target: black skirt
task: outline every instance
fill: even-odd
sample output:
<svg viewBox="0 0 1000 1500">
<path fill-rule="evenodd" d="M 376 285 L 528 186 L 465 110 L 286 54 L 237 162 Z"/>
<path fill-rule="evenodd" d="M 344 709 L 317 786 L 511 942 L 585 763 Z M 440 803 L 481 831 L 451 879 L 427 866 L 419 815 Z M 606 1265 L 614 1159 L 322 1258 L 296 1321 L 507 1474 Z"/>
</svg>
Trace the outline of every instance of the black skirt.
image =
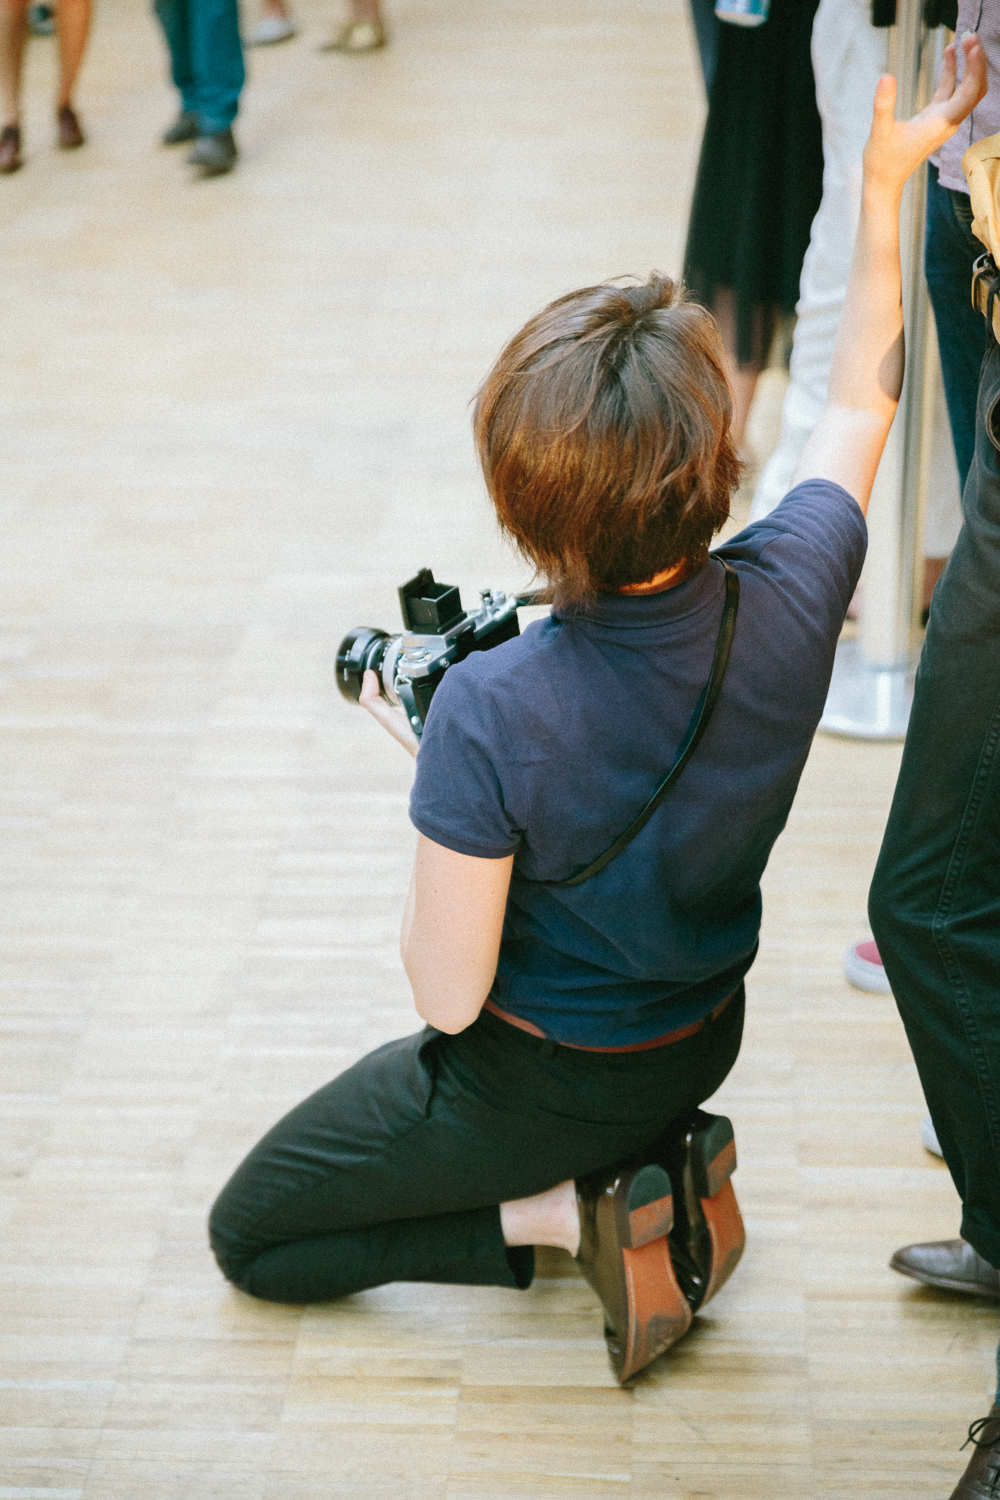
<svg viewBox="0 0 1000 1500">
<path fill-rule="evenodd" d="M 811 226 L 821 198 L 823 162 L 821 131 L 810 54 L 811 31 L 819 0 L 772 0 L 769 19 L 757 29 L 721 24 L 717 68 L 713 84 L 690 217 L 684 276 L 692 295 L 711 309 L 717 307 L 719 290 L 727 290 L 735 299 L 738 362 L 748 364 L 762 356 L 761 329 L 768 327 L 775 311 L 793 312 L 797 300 L 800 275 Z"/>
</svg>

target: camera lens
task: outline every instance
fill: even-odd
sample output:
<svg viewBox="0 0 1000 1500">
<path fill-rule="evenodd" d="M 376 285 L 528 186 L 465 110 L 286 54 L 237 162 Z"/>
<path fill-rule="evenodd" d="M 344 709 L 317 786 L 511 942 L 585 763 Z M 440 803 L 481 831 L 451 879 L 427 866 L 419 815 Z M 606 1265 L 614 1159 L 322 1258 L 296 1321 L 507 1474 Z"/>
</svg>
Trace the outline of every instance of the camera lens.
<svg viewBox="0 0 1000 1500">
<path fill-rule="evenodd" d="M 390 636 L 387 632 L 367 627 L 356 627 L 345 636 L 338 649 L 336 666 L 338 687 L 343 696 L 352 702 L 358 702 L 362 691 L 364 672 L 370 669 L 380 673 Z"/>
</svg>

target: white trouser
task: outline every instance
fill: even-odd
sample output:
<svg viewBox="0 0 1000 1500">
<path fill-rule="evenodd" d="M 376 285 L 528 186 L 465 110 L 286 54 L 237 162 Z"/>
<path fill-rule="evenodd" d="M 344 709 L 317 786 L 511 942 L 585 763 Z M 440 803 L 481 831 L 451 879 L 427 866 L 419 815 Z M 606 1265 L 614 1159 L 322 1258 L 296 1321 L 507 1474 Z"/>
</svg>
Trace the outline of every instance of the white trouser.
<svg viewBox="0 0 1000 1500">
<path fill-rule="evenodd" d="M 830 362 L 846 288 L 860 208 L 863 149 L 869 132 L 875 86 L 887 65 L 888 31 L 871 26 L 870 0 L 821 0 L 814 22 L 811 49 L 823 135 L 824 165 L 822 202 L 813 222 L 802 271 L 788 387 L 784 398 L 779 442 L 761 473 L 749 516 L 755 521 L 773 510 L 790 488 L 799 457 L 825 406 Z M 932 556 L 945 556 L 953 544 L 960 524 L 957 475 L 944 406 L 939 392 L 937 419 L 944 441 L 933 443 L 933 453 L 944 474 L 933 474 L 926 527 L 926 552 Z"/>
</svg>

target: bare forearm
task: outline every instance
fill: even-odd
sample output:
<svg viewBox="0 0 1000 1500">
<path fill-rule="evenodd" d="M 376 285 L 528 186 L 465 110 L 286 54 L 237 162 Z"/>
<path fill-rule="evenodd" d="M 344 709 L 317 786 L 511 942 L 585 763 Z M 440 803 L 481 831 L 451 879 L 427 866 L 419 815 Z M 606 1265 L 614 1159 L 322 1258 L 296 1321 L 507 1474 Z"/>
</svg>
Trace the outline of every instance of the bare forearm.
<svg viewBox="0 0 1000 1500">
<path fill-rule="evenodd" d="M 986 92 L 986 59 L 975 36 L 963 39 L 967 71 L 960 86 L 956 86 L 955 45 L 946 49 L 941 81 L 932 103 L 910 121 L 894 120 L 895 81 L 887 75 L 879 81 L 874 101 L 872 129 L 865 149 L 862 209 L 854 254 L 831 367 L 826 409 L 804 448 L 794 479 L 795 484 L 811 479 L 830 480 L 848 491 L 864 511 L 900 395 L 905 364 L 899 247 L 899 210 L 904 186 L 911 173 L 946 139 Z"/>
<path fill-rule="evenodd" d="M 847 290 L 831 366 L 828 399 L 831 404 L 870 415 L 887 430 L 893 419 L 901 390 L 904 367 L 904 341 L 899 244 L 899 192 L 865 180 L 862 208 Z"/>
</svg>

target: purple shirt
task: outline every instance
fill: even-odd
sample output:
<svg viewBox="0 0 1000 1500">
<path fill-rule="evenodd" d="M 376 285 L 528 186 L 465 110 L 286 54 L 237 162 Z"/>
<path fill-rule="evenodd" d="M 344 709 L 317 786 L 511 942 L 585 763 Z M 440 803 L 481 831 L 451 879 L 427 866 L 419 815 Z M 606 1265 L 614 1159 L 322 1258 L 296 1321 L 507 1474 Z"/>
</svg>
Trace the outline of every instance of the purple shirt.
<svg viewBox="0 0 1000 1500">
<path fill-rule="evenodd" d="M 930 159 L 938 168 L 940 185 L 968 193 L 968 187 L 961 163 L 962 157 L 970 145 L 1000 131 L 1000 0 L 959 0 L 956 37 L 959 42 L 965 31 L 977 31 L 987 59 L 988 89 L 986 96 L 959 128 L 956 134 Z M 964 75 L 964 55 L 959 45 L 957 61 L 959 80 Z"/>
</svg>

